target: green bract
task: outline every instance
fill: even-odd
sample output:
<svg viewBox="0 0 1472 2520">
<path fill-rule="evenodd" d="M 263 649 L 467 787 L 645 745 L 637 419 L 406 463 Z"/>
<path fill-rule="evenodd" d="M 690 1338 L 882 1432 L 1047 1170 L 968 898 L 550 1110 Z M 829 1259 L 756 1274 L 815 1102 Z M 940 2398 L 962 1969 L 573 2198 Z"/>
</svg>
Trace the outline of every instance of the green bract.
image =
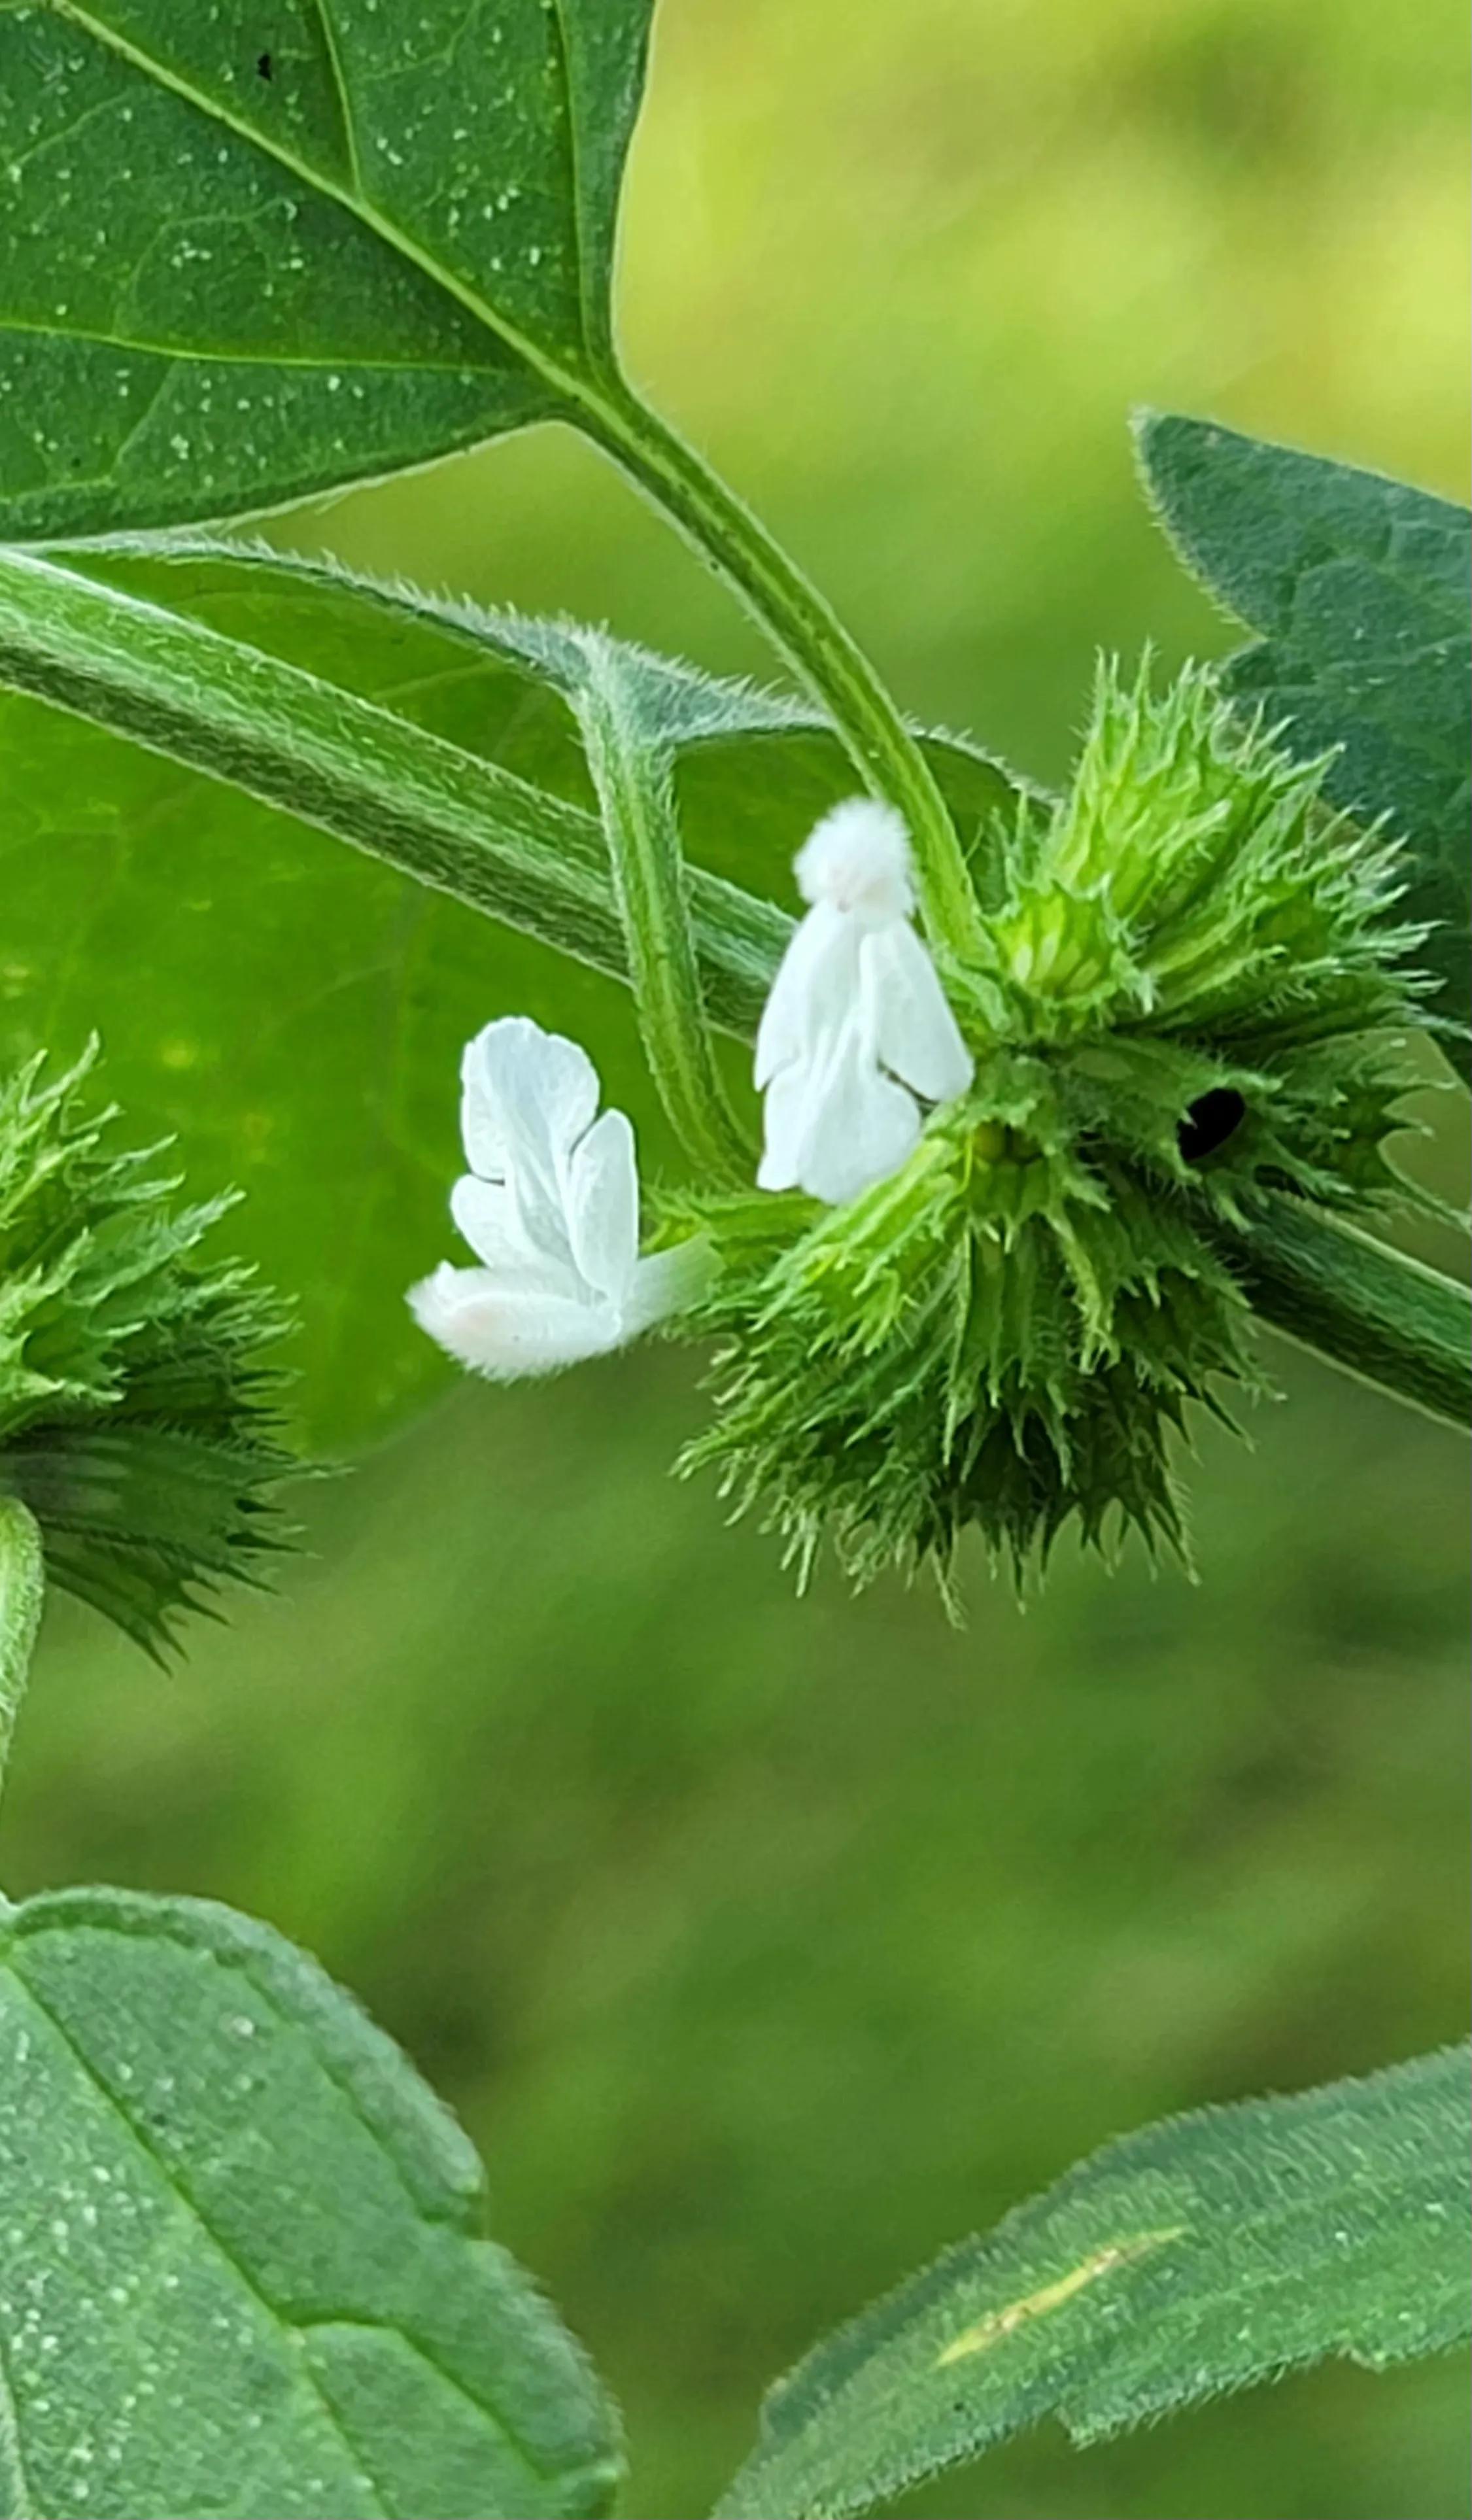
<svg viewBox="0 0 1472 2520">
<path fill-rule="evenodd" d="M 1222 1384 L 1259 1385 L 1247 1345 L 1248 1306 L 1216 1240 L 1286 1192 L 1335 1209 L 1386 1199 L 1402 1189 L 1383 1152 L 1407 1083 L 1400 1027 L 1418 1018 L 1405 961 L 1420 932 L 1396 923 L 1397 855 L 1320 803 L 1323 765 L 1292 765 L 1262 730 L 1231 718 L 1204 672 L 1190 672 L 1163 698 L 1105 670 L 1071 791 L 1050 815 L 1025 802 L 988 876 L 983 957 L 946 974 L 977 1060 L 970 1094 L 934 1114 L 911 1162 L 846 1208 L 823 1209 L 804 1197 L 707 1199 L 698 1211 L 724 1261 L 711 1294 L 687 1326 L 722 1335 L 716 1422 L 688 1452 L 687 1465 L 714 1463 L 742 1507 L 761 1501 L 804 1569 L 825 1536 L 854 1577 L 929 1561 L 947 1589 L 957 1536 L 973 1522 L 1020 1575 L 1074 1516 L 1086 1540 L 1109 1549 L 1126 1527 L 1183 1550 L 1182 1516 L 1168 1451 L 1190 1400 L 1223 1412 Z"/>
<path fill-rule="evenodd" d="M 157 1149 L 113 1152 L 103 1142 L 111 1112 L 82 1112 L 76 1092 L 92 1061 L 91 1053 L 67 1073 L 46 1083 L 39 1058 L 0 1084 L 0 1490 L 21 1499 L 41 1528 L 48 1578 L 97 1606 L 156 1655 L 170 1645 L 180 1613 L 199 1607 L 224 1578 L 251 1581 L 286 1538 L 272 1491 L 296 1464 L 280 1441 L 281 1372 L 262 1354 L 289 1328 L 288 1315 L 241 1264 L 201 1264 L 196 1247 L 234 1198 L 174 1209 L 175 1182 L 151 1169 Z"/>
</svg>

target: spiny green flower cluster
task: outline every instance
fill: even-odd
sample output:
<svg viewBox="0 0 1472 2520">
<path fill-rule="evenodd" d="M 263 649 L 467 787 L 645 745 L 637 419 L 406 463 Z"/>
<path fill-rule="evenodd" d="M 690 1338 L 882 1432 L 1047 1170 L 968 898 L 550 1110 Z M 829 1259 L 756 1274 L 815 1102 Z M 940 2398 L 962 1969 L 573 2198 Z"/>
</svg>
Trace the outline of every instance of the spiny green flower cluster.
<svg viewBox="0 0 1472 2520">
<path fill-rule="evenodd" d="M 1249 1219 L 1269 1190 L 1346 1209 L 1401 1191 L 1383 1150 L 1408 1081 L 1402 1028 L 1419 1018 L 1405 960 L 1419 934 L 1396 923 L 1396 854 L 1322 805 L 1323 763 L 1305 769 L 1227 712 L 1204 672 L 1190 671 L 1163 698 L 1104 670 L 1072 789 L 1050 814 L 1030 802 L 982 869 L 985 954 L 945 978 L 977 1065 L 970 1094 L 934 1114 L 910 1163 L 843 1209 L 796 1196 L 704 1200 L 683 1217 L 710 1233 L 722 1265 L 690 1328 L 721 1337 L 714 1424 L 688 1452 L 687 1466 L 714 1464 L 740 1508 L 760 1505 L 805 1569 L 825 1537 L 856 1579 L 928 1560 L 949 1592 L 957 1536 L 971 1523 L 1020 1576 L 1073 1517 L 1087 1541 L 1111 1549 L 1126 1527 L 1183 1550 L 1182 1514 L 1169 1452 L 1191 1401 L 1224 1415 L 1223 1385 L 1257 1387 L 1245 1303 L 1214 1242 L 1213 1225 Z"/>
<path fill-rule="evenodd" d="M 272 1498 L 278 1481 L 299 1466 L 281 1443 L 281 1372 L 262 1355 L 290 1325 L 282 1308 L 241 1264 L 201 1264 L 196 1249 L 234 1198 L 173 1209 L 175 1183 L 153 1169 L 158 1149 L 113 1152 L 103 1142 L 112 1111 L 82 1113 L 77 1091 L 93 1061 L 91 1053 L 68 1073 L 46 1083 L 40 1058 L 0 1084 L 0 1488 L 22 1498 L 41 1528 L 48 1578 L 103 1610 L 156 1657 L 172 1644 L 181 1614 L 201 1608 L 223 1579 L 254 1581 L 287 1536 Z"/>
</svg>

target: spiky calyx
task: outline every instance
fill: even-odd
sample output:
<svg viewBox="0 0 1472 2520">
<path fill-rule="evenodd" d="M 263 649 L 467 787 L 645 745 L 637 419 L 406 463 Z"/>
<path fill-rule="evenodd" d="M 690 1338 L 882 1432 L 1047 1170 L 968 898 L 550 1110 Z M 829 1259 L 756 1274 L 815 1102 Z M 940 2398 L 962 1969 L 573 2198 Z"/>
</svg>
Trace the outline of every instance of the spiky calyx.
<svg viewBox="0 0 1472 2520">
<path fill-rule="evenodd" d="M 1396 853 L 1321 804 L 1322 763 L 1305 769 L 1227 712 L 1205 672 L 1191 670 L 1163 698 L 1105 669 L 1072 788 L 1050 816 L 1029 804 L 985 872 L 983 954 L 946 977 L 977 1067 L 970 1093 L 934 1114 L 905 1168 L 843 1209 L 795 1198 L 703 1201 L 681 1221 L 711 1234 L 723 1266 L 690 1328 L 720 1337 L 716 1419 L 686 1460 L 715 1465 L 740 1506 L 760 1503 L 804 1565 L 825 1537 L 855 1578 L 929 1561 L 947 1588 L 957 1536 L 969 1523 L 1020 1573 L 1075 1518 L 1086 1541 L 1108 1547 L 1123 1528 L 1182 1549 L 1182 1517 L 1169 1455 L 1192 1401 L 1223 1415 L 1226 1387 L 1257 1387 L 1246 1303 L 1213 1243 L 1213 1223 L 1250 1219 L 1267 1192 L 1287 1190 L 1334 1209 L 1390 1199 L 1403 1189 L 1384 1152 L 1408 1083 L 1402 1031 L 1417 1019 L 1417 985 L 1406 969 L 1418 933 L 1396 923 Z"/>
<path fill-rule="evenodd" d="M 157 1658 L 175 1642 L 178 1623 L 228 1579 L 255 1583 L 289 1537 L 274 1497 L 281 1480 L 301 1467 L 282 1442 L 282 1372 L 266 1354 L 290 1327 L 290 1316 L 242 1264 L 200 1262 L 197 1248 L 234 1197 L 175 1209 L 176 1182 L 154 1169 L 159 1148 L 115 1152 L 104 1143 L 113 1111 L 83 1112 L 78 1092 L 94 1060 L 91 1052 L 71 1071 L 47 1083 L 40 1058 L 0 1084 L 0 1488 L 24 1502 L 41 1527 L 48 1579 L 99 1607 Z"/>
</svg>

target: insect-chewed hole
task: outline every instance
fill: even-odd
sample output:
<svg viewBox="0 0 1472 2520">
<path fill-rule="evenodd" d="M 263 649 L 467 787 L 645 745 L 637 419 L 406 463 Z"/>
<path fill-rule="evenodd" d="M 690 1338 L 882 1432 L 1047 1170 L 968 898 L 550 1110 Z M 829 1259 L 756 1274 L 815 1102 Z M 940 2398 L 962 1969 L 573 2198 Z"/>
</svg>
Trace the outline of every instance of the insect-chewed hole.
<svg viewBox="0 0 1472 2520">
<path fill-rule="evenodd" d="M 272 79 L 274 67 L 271 52 L 261 52 L 257 60 L 256 68 L 258 76 L 267 81 Z"/>
<path fill-rule="evenodd" d="M 1219 1087 L 1211 1089 L 1192 1103 L 1178 1128 L 1178 1142 L 1181 1153 L 1187 1162 L 1200 1162 L 1220 1149 L 1233 1135 L 1246 1115 L 1246 1105 L 1241 1095 L 1234 1088 Z"/>
</svg>

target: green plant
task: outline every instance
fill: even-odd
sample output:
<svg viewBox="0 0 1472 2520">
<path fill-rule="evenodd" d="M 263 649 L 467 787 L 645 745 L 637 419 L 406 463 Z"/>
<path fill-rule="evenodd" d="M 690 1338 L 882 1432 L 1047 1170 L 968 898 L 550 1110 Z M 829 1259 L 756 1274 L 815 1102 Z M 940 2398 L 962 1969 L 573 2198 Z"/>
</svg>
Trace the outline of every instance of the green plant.
<svg viewBox="0 0 1472 2520">
<path fill-rule="evenodd" d="M 1465 1074 L 1467 890 L 1449 840 L 1465 777 L 1465 516 L 1414 490 L 1180 419 L 1142 425 L 1145 481 L 1183 556 L 1262 638 L 1218 677 L 1190 671 L 1163 693 L 1106 667 L 1069 793 L 1046 798 L 974 742 L 914 730 L 838 619 L 753 516 L 638 396 L 618 362 L 610 304 L 615 214 L 647 37 L 647 0 L 388 13 L 371 0 L 326 0 L 264 42 L 247 11 L 0 5 L 0 161 L 11 216 L 0 287 L 0 652 L 17 793 L 5 826 L 11 1049 L 34 1055 L 46 1002 L 24 979 L 58 942 L 52 842 L 81 805 L 120 847 L 113 932 L 157 940 L 180 911 L 148 863 L 150 816 L 198 806 L 212 914 L 240 950 L 303 915 L 346 956 L 373 928 L 374 872 L 318 846 L 326 832 L 451 902 L 435 971 L 496 1015 L 468 1052 L 457 1221 L 480 1264 L 419 1282 L 415 1309 L 450 1352 L 495 1376 L 573 1363 L 651 1325 L 722 1343 L 713 1426 L 691 1444 L 808 1558 L 825 1538 L 857 1576 L 929 1560 L 946 1588 L 967 1523 L 1025 1569 L 1072 1515 L 1091 1539 L 1182 1540 L 1172 1449 L 1190 1410 L 1256 1381 L 1251 1316 L 1450 1421 L 1467 1417 L 1464 1292 L 1351 1221 L 1405 1195 L 1392 1162 L 1409 1029 L 1426 1026 Z M 7 1911 L 0 2000 L 10 2046 L 4 2187 L 19 2270 L 1 2306 L 0 2483 L 10 2510 L 519 2513 L 608 2509 L 621 2461 L 606 2396 L 513 2265 L 479 2235 L 479 2171 L 442 2111 L 350 2002 L 265 1929 L 197 1904 L 78 1890 Z M 1446 2345 L 1468 2319 L 1456 2234 L 1466 2079 L 1445 2054 L 1308 2094 L 1203 2113 L 1131 2138 L 839 2334 L 777 2393 L 727 2512 L 855 2512 L 1048 2410 L 1085 2439 L 1333 2352 L 1375 2365 Z M 0 1708 L 7 1733 L 29 1665 L 44 1578 L 72 1587 L 156 1648 L 219 1577 L 255 1573 L 288 1460 L 263 1342 L 282 1325 L 241 1271 L 195 1260 L 211 1208 L 180 1216 L 28 1063 L 0 1107 Z M 188 532 L 555 418 L 583 430 L 736 589 L 798 682 L 796 698 L 718 682 L 597 632 L 493 613 Z M 340 1080 L 287 1079 L 264 1113 L 238 1082 L 259 997 L 222 976 L 166 1056 L 208 1080 L 221 1136 L 303 1187 L 300 1284 L 332 1286 L 340 1355 L 308 1405 L 356 1432 L 402 1405 L 428 1366 L 398 1290 L 433 1252 L 395 1238 L 393 1162 L 364 1172 Z M 581 1050 L 514 1014 L 529 991 L 579 1038 L 605 1025 L 589 971 L 629 984 L 672 1159 L 641 1251 L 632 1133 Z M 438 1146 L 447 1076 L 424 1049 L 398 1136 Z M 767 889 L 811 826 L 808 913 L 797 930 Z M 730 1048 L 759 1028 L 765 1159 Z M 77 943 L 78 985 L 97 993 L 123 958 Z"/>
</svg>

